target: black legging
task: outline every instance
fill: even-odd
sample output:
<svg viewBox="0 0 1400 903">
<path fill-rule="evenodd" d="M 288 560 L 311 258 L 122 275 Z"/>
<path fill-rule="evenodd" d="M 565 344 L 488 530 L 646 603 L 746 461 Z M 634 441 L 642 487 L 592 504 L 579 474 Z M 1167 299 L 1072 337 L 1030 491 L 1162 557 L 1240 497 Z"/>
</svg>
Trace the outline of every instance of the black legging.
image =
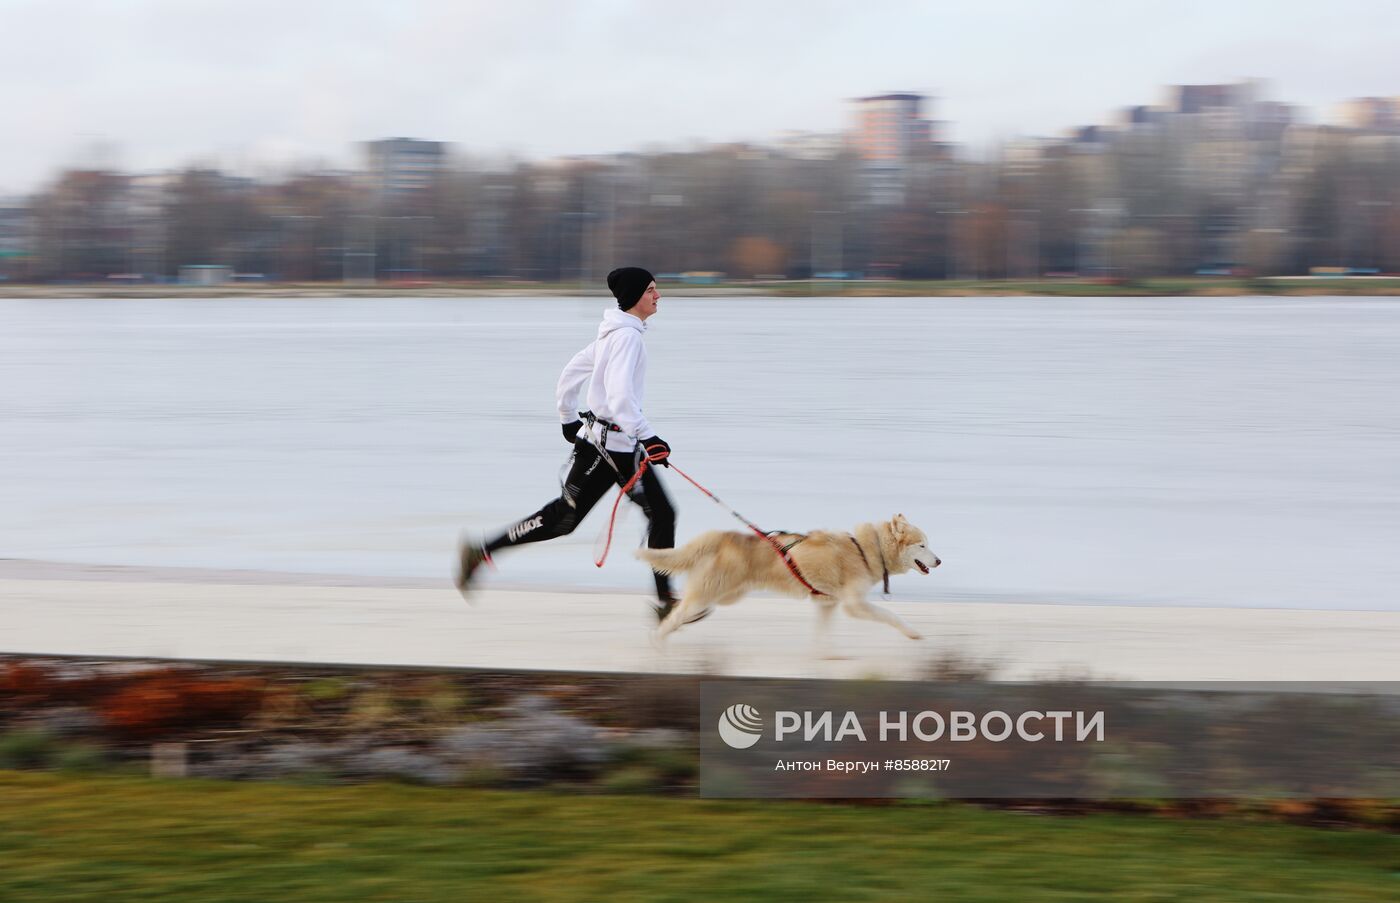
<svg viewBox="0 0 1400 903">
<path fill-rule="evenodd" d="M 612 486 L 624 484 L 636 471 L 639 461 L 637 453 L 607 451 L 616 468 L 609 466 L 592 443 L 582 438 L 575 441 L 573 461 L 565 481 L 562 494 L 485 545 L 492 552 L 502 548 L 547 540 L 570 534 Z M 651 548 L 670 548 L 674 546 L 676 517 L 674 508 L 657 474 L 657 465 L 649 465 L 628 496 L 643 509 L 649 523 L 647 545 Z M 671 594 L 669 578 L 665 575 L 654 573 L 658 597 L 669 598 Z"/>
</svg>

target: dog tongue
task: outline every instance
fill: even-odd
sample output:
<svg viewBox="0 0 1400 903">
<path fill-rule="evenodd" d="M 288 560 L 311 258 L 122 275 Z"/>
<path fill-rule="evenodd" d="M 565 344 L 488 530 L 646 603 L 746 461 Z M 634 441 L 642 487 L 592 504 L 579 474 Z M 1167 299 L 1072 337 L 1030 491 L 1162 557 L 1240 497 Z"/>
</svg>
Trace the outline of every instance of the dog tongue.
<svg viewBox="0 0 1400 903">
<path fill-rule="evenodd" d="M 929 568 L 919 561 L 915 561 L 916 565 L 922 573 L 926 575 L 930 573 Z"/>
</svg>

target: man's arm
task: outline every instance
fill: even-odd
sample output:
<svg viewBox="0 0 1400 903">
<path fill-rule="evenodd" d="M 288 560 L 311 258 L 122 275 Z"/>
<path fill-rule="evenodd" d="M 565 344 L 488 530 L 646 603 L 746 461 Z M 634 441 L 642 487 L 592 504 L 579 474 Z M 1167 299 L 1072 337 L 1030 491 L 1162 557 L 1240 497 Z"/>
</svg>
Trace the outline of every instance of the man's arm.
<svg viewBox="0 0 1400 903">
<path fill-rule="evenodd" d="M 591 376 L 594 366 L 594 343 L 590 343 L 572 357 L 561 373 L 556 387 L 556 398 L 561 424 L 567 424 L 578 420 L 580 411 L 579 398 L 580 392 Z"/>
</svg>

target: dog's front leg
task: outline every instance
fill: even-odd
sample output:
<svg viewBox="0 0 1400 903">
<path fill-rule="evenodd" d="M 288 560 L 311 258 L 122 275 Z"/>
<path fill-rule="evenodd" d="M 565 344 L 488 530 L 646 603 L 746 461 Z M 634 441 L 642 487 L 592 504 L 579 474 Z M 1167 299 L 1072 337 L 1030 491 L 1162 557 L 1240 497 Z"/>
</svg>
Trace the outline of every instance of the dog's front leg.
<svg viewBox="0 0 1400 903">
<path fill-rule="evenodd" d="M 907 637 L 917 640 L 924 638 L 906 622 L 895 613 L 883 607 L 870 602 L 861 595 L 849 595 L 842 598 L 842 608 L 847 615 L 854 618 L 876 621 L 887 624 L 899 630 Z"/>
<path fill-rule="evenodd" d="M 815 633 L 815 646 L 817 655 L 820 659 L 829 660 L 836 660 L 842 657 L 835 654 L 830 641 L 830 628 L 832 617 L 837 605 L 837 601 L 828 597 L 813 600 L 817 608 L 818 614 L 817 627 Z"/>
</svg>

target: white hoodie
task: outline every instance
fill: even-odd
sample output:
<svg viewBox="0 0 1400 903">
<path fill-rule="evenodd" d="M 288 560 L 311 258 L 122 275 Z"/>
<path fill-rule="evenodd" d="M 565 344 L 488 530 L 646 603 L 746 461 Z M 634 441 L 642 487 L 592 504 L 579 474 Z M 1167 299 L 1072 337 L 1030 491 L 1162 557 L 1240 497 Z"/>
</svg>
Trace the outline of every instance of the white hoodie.
<svg viewBox="0 0 1400 903">
<path fill-rule="evenodd" d="M 579 411 L 590 410 L 598 418 L 617 424 L 623 432 L 607 431 L 606 446 L 610 451 L 631 452 L 640 439 L 648 438 L 655 433 L 643 414 L 644 386 L 647 358 L 643 337 L 647 325 L 640 318 L 614 307 L 605 309 L 596 340 L 577 353 L 565 367 L 558 381 L 556 395 L 561 424 L 579 420 Z M 596 443 L 601 426 L 595 425 L 589 438 Z M 585 390 L 582 405 L 579 398 L 581 390 Z"/>
</svg>

